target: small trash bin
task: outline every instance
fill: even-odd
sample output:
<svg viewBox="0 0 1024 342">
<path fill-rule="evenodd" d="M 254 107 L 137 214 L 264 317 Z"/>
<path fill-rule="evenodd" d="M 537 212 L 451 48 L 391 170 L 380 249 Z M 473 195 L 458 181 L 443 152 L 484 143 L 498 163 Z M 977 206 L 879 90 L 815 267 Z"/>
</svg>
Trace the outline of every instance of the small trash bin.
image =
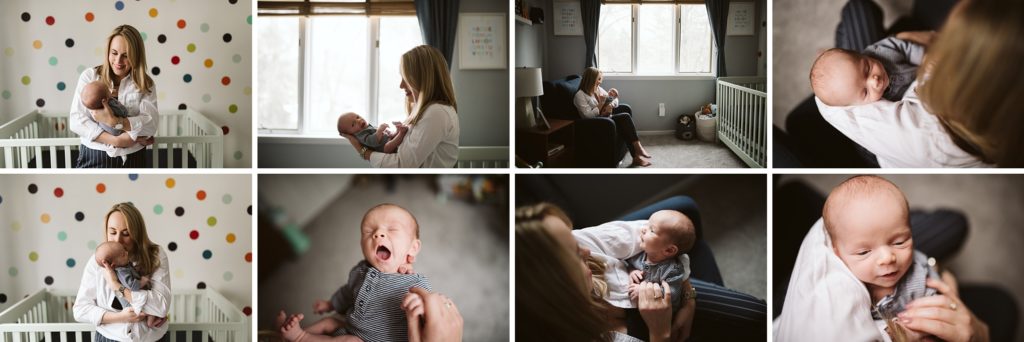
<svg viewBox="0 0 1024 342">
<path fill-rule="evenodd" d="M 701 141 L 712 142 L 717 142 L 716 127 L 717 117 L 712 115 L 706 115 L 699 112 L 695 113 L 697 119 L 697 136 Z"/>
</svg>

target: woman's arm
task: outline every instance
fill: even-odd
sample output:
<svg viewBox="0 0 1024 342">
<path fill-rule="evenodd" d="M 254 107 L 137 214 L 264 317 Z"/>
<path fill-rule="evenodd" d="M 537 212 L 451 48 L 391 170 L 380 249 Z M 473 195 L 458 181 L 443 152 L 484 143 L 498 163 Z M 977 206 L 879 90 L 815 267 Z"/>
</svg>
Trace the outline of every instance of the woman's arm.
<svg viewBox="0 0 1024 342">
<path fill-rule="evenodd" d="M 617 259 L 625 259 L 634 255 L 640 252 L 638 235 L 636 231 L 643 223 L 643 221 L 613 221 L 598 226 L 581 229 L 573 230 L 573 236 L 581 246 L 589 249 L 594 252 L 602 254 Z"/>
<path fill-rule="evenodd" d="M 126 295 L 136 312 L 159 317 L 167 317 L 167 313 L 169 309 L 171 297 L 171 287 L 169 273 L 169 263 L 165 253 L 162 248 L 160 251 L 160 267 L 152 274 L 150 282 L 151 289 L 135 291 L 126 290 Z"/>
<path fill-rule="evenodd" d="M 451 125 L 449 115 L 436 104 L 422 113 L 423 117 L 414 126 L 410 126 L 403 143 L 398 146 L 397 152 L 392 154 L 378 153 L 370 153 L 370 162 L 373 167 L 406 168 L 412 168 L 421 167 L 428 156 L 436 150 L 448 132 Z"/>
<path fill-rule="evenodd" d="M 135 313 L 125 310 L 121 312 L 109 311 L 97 305 L 97 285 L 101 276 L 98 272 L 103 271 L 95 261 L 95 256 L 89 258 L 84 271 L 72 310 L 76 321 L 84 323 L 88 323 L 97 326 L 103 324 L 115 323 L 134 322 L 141 320 Z"/>
<path fill-rule="evenodd" d="M 906 305 L 906 310 L 898 315 L 903 325 L 910 329 L 935 336 L 944 341 L 969 342 L 982 342 L 990 340 L 988 325 L 976 317 L 957 295 L 958 291 L 941 280 L 929 278 L 926 283 L 927 287 L 935 288 L 941 295 L 937 295 L 919 298 Z"/>
<path fill-rule="evenodd" d="M 135 116 L 131 116 L 124 120 L 124 126 L 123 130 L 130 135 L 131 140 L 135 141 L 141 137 L 153 137 L 157 132 L 159 120 L 159 114 L 157 100 L 157 88 L 155 84 L 149 88 L 148 94 L 142 94 L 139 104 L 139 115 Z"/>
<path fill-rule="evenodd" d="M 672 341 L 686 341 L 690 336 L 692 329 L 692 324 L 696 303 L 695 298 L 687 298 L 674 316 L 671 329 L 672 333 Z M 693 288 L 688 278 L 687 280 L 683 282 L 682 288 L 684 292 L 688 292 Z"/>
<path fill-rule="evenodd" d="M 591 118 L 595 117 L 600 116 L 601 112 L 601 107 L 596 105 L 592 105 L 590 101 L 592 98 L 591 96 L 587 95 L 581 91 L 577 91 L 574 97 L 574 104 L 577 109 L 581 115 L 587 118 Z"/>
<path fill-rule="evenodd" d="M 671 321 L 672 317 L 671 296 L 670 288 L 666 282 L 662 282 L 660 285 L 653 283 L 645 282 L 640 285 L 639 305 L 638 305 L 640 313 L 649 330 L 649 341 L 654 342 L 660 342 L 669 341 L 671 337 Z"/>
</svg>

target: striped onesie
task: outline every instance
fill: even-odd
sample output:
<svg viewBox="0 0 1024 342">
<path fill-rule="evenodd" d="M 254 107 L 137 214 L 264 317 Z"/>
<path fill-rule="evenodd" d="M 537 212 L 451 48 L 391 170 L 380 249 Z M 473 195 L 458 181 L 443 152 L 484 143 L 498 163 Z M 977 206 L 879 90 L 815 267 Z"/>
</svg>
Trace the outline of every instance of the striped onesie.
<svg viewBox="0 0 1024 342">
<path fill-rule="evenodd" d="M 349 273 L 348 282 L 335 292 L 330 301 L 338 313 L 347 317 L 346 327 L 339 330 L 335 335 L 354 335 L 366 342 L 379 341 L 408 341 L 406 313 L 401 307 L 401 303 L 411 287 L 419 287 L 431 291 L 432 289 L 427 278 L 420 274 L 383 273 L 373 267 L 363 259 Z"/>
<path fill-rule="evenodd" d="M 884 91 L 883 98 L 890 101 L 897 101 L 901 100 L 911 84 L 916 80 L 917 72 L 925 54 L 925 48 L 915 43 L 893 37 L 888 37 L 872 44 L 865 48 L 863 53 L 876 59 L 883 65 L 890 81 L 889 87 Z"/>
<path fill-rule="evenodd" d="M 883 320 L 887 318 L 895 317 L 899 313 L 905 310 L 905 305 L 918 298 L 937 294 L 937 290 L 926 287 L 926 278 L 932 278 L 939 279 L 940 277 L 936 271 L 928 265 L 928 257 L 920 251 L 914 250 L 913 257 L 913 261 L 904 276 L 897 284 L 893 293 L 886 296 L 879 300 L 872 308 L 872 317 L 876 320 Z"/>
</svg>

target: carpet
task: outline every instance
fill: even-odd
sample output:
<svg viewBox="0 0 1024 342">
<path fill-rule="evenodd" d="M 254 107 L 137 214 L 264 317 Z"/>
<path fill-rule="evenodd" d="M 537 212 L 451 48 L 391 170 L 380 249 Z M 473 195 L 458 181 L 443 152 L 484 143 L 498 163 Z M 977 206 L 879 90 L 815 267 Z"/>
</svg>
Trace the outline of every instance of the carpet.
<svg viewBox="0 0 1024 342">
<path fill-rule="evenodd" d="M 641 135 L 640 140 L 644 147 L 653 158 L 648 159 L 652 164 L 649 168 L 743 168 L 747 166 L 733 152 L 720 142 L 713 143 L 696 140 L 679 140 L 671 134 L 655 134 L 651 135 Z M 620 164 L 620 167 L 628 167 L 632 162 L 632 156 L 627 152 Z"/>
</svg>

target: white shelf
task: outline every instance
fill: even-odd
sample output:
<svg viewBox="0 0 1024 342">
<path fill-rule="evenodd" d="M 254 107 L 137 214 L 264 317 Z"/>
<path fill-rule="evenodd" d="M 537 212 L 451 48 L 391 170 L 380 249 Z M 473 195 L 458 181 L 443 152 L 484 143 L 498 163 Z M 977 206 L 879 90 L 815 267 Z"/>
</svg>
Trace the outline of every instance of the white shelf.
<svg viewBox="0 0 1024 342">
<path fill-rule="evenodd" d="M 515 15 L 515 21 L 526 25 L 531 26 L 533 25 L 532 21 L 524 17 L 517 15 Z"/>
</svg>

